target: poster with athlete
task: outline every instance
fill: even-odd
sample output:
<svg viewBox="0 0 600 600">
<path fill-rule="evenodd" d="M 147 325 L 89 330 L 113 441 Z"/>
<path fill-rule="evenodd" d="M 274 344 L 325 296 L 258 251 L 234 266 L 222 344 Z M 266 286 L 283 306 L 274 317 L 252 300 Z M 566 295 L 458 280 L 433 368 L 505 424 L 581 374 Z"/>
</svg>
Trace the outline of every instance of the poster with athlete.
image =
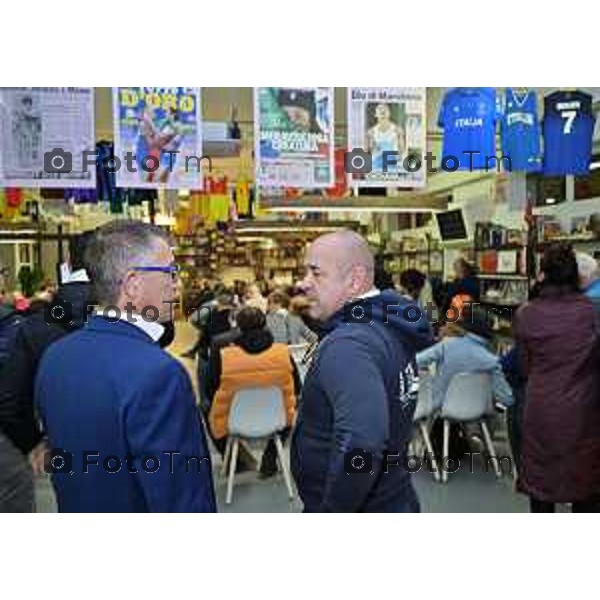
<svg viewBox="0 0 600 600">
<path fill-rule="evenodd" d="M 347 165 L 351 186 L 363 187 L 420 188 L 426 185 L 426 166 L 424 160 L 426 149 L 426 88 L 409 87 L 405 88 L 348 88 L 348 152 L 357 159 Z M 360 159 L 360 152 L 364 153 Z"/>
<path fill-rule="evenodd" d="M 209 168 L 210 160 L 202 154 L 201 88 L 185 87 L 166 88 L 154 87 L 113 87 L 114 132 L 117 187 L 133 188 L 202 189 L 203 170 Z"/>
<path fill-rule="evenodd" d="M 0 187 L 29 188 L 96 188 L 96 169 L 84 167 L 84 153 L 95 148 L 94 103 L 94 89 L 90 87 L 15 87 L 11 88 L 0 88 Z"/>
<path fill-rule="evenodd" d="M 264 87 L 254 89 L 255 139 L 255 155 L 257 184 L 266 188 L 322 189 L 331 187 L 334 183 L 334 89 L 326 87 L 300 88 L 272 88 Z"/>
</svg>

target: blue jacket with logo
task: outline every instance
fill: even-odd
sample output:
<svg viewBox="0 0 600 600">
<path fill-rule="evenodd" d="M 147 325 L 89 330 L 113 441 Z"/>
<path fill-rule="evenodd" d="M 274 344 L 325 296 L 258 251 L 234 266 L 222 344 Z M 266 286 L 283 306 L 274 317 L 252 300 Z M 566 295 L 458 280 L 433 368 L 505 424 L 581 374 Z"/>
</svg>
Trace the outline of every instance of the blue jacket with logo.
<svg viewBox="0 0 600 600">
<path fill-rule="evenodd" d="M 291 449 L 292 470 L 306 512 L 402 512 L 419 511 L 419 506 L 408 471 L 402 466 L 406 448 L 411 434 L 415 402 L 409 391 L 412 368 L 416 352 L 431 343 L 431 329 L 425 314 L 403 313 L 414 304 L 389 289 L 378 296 L 365 301 L 368 322 L 349 322 L 348 317 L 353 306 L 349 304 L 325 324 L 326 335 L 321 342 L 306 377 Z M 362 450 L 367 458 L 362 467 L 370 472 L 347 472 L 361 466 L 360 459 L 352 465 L 353 450 Z M 387 461 L 397 461 L 401 466 L 384 469 L 384 457 L 386 453 L 397 455 Z"/>
<path fill-rule="evenodd" d="M 36 377 L 35 400 L 47 433 L 50 446 L 69 453 L 64 463 L 57 461 L 55 465 L 65 471 L 53 475 L 59 510 L 63 512 L 214 512 L 215 504 L 211 467 L 205 434 L 195 406 L 195 399 L 190 380 L 183 367 L 136 325 L 122 321 L 112 323 L 101 317 L 93 317 L 82 329 L 56 342 L 44 354 Z"/>
</svg>

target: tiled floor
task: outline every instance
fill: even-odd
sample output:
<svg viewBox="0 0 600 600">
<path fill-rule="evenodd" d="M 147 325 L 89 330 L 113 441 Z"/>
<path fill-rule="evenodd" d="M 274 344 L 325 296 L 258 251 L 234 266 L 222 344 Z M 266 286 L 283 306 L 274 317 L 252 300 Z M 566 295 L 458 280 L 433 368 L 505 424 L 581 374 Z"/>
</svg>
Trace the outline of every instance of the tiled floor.
<svg viewBox="0 0 600 600">
<path fill-rule="evenodd" d="M 498 481 L 492 472 L 485 473 L 476 460 L 472 474 L 468 463 L 456 473 L 450 475 L 448 484 L 443 485 L 434 482 L 430 474 L 424 471 L 414 475 L 414 481 L 424 512 L 525 512 L 529 509 L 526 499 L 514 492 L 512 478 L 506 475 Z M 228 506 L 224 503 L 226 482 L 220 474 L 220 460 L 214 459 L 215 479 L 219 510 L 225 512 L 298 512 L 302 510 L 301 503 L 297 500 L 290 502 L 281 475 L 267 480 L 260 480 L 256 473 L 246 473 L 236 476 L 232 504 Z M 56 510 L 51 486 L 47 478 L 40 478 L 37 483 L 38 512 L 51 512 Z M 179 326 L 176 340 L 170 350 L 176 357 L 194 343 L 195 332 L 191 326 L 184 324 Z M 184 363 L 196 386 L 196 376 L 193 362 L 184 359 Z M 257 457 L 261 450 L 257 447 Z"/>
</svg>

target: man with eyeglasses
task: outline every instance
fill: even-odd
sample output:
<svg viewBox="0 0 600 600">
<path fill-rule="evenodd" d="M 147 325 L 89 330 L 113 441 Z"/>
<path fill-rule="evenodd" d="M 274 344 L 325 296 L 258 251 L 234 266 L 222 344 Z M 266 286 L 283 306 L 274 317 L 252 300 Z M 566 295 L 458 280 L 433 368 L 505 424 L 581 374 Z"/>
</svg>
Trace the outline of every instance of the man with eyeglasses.
<svg viewBox="0 0 600 600">
<path fill-rule="evenodd" d="M 99 228 L 86 253 L 86 263 L 99 305 L 82 330 L 54 344 L 44 355 L 36 381 L 35 399 L 52 449 L 47 458 L 46 470 L 51 473 L 60 512 L 215 512 L 215 505 L 211 464 L 204 430 L 195 406 L 195 398 L 189 377 L 182 365 L 160 348 L 158 341 L 163 334 L 163 323 L 172 320 L 172 307 L 177 291 L 174 258 L 165 234 L 158 228 L 138 221 L 118 220 Z"/>
</svg>

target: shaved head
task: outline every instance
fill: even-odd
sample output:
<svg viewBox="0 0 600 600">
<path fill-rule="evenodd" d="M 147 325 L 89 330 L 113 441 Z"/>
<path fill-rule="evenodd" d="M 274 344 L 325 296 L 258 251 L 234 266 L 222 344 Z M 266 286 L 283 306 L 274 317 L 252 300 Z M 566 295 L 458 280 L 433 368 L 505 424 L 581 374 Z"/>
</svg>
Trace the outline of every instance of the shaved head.
<svg viewBox="0 0 600 600">
<path fill-rule="evenodd" d="M 369 287 L 372 287 L 374 275 L 374 257 L 365 239 L 354 231 L 348 230 L 342 230 L 334 233 L 327 234 L 318 238 L 313 244 L 314 249 L 322 246 L 324 250 L 331 252 L 340 273 L 345 274 L 349 272 L 353 267 L 363 268 L 368 280 Z"/>
<path fill-rule="evenodd" d="M 322 236 L 315 240 L 308 250 L 305 261 L 307 274 L 302 284 L 305 293 L 311 301 L 311 315 L 320 320 L 326 320 L 343 307 L 345 303 L 372 291 L 374 287 L 374 258 L 366 241 L 358 234 L 348 229 Z"/>
</svg>

